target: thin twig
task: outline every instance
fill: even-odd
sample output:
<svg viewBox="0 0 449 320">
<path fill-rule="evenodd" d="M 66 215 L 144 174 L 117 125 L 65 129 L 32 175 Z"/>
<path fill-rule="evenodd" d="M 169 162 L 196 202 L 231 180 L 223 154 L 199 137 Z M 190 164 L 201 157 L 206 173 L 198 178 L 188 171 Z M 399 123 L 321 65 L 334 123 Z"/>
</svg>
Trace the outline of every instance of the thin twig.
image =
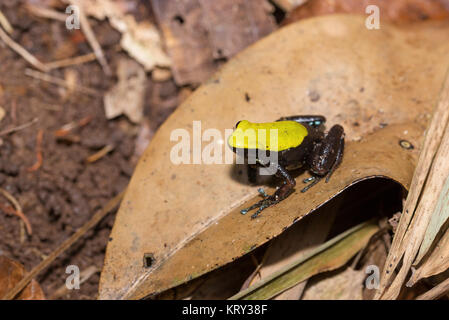
<svg viewBox="0 0 449 320">
<path fill-rule="evenodd" d="M 55 137 L 63 137 L 70 133 L 73 129 L 80 128 L 88 124 L 94 118 L 90 115 L 85 117 L 78 121 L 73 121 L 68 123 L 64 125 L 59 129 L 54 132 Z"/>
<path fill-rule="evenodd" d="M 13 29 L 11 25 L 6 17 L 0 9 L 0 25 L 5 29 L 7 33 L 11 34 L 13 33 Z"/>
<path fill-rule="evenodd" d="M 32 125 L 38 121 L 38 118 L 34 118 L 33 120 L 29 122 L 12 128 L 6 129 L 0 132 L 0 137 L 12 133 L 22 130 Z"/>
<path fill-rule="evenodd" d="M 66 240 L 44 260 L 31 270 L 15 287 L 2 297 L 3 300 L 10 300 L 12 299 L 23 290 L 34 277 L 47 267 L 59 256 L 64 252 L 73 244 L 78 240 L 89 230 L 96 225 L 115 207 L 119 204 L 124 195 L 125 191 L 123 191 L 109 201 L 103 208 L 93 215 L 93 217 L 80 228 L 69 238 Z"/>
<path fill-rule="evenodd" d="M 20 45 L 8 36 L 8 35 L 1 27 L 0 30 L 0 39 L 4 41 L 6 45 L 7 45 L 14 51 L 21 56 L 29 63 L 36 68 L 44 72 L 48 71 L 47 67 L 35 57 Z"/>
<path fill-rule="evenodd" d="M 38 17 L 56 20 L 59 21 L 65 22 L 67 18 L 67 15 L 65 14 L 49 8 L 37 5 L 29 4 L 29 3 L 24 7 L 32 14 L 33 14 Z"/>
<path fill-rule="evenodd" d="M 85 63 L 90 62 L 96 59 L 96 57 L 94 53 L 90 53 L 88 54 L 71 58 L 64 59 L 51 62 L 45 64 L 48 70 L 52 70 L 65 67 L 81 64 Z"/>
<path fill-rule="evenodd" d="M 23 212 L 22 208 L 20 204 L 16 198 L 9 193 L 9 192 L 2 188 L 0 188 L 0 193 L 6 198 L 13 204 L 14 208 L 4 205 L 0 204 L 0 209 L 1 209 L 7 213 L 15 215 L 19 217 L 25 224 L 27 231 L 27 232 L 30 236 L 32 233 L 32 228 L 30 223 L 28 219 Z"/>
<path fill-rule="evenodd" d="M 87 17 L 85 14 L 83 9 L 78 0 L 68 0 L 72 5 L 76 5 L 79 9 L 79 17 L 82 31 L 83 31 L 99 62 L 102 67 L 104 72 L 107 76 L 111 76 L 111 70 L 104 55 L 103 51 L 94 34 Z"/>
<path fill-rule="evenodd" d="M 34 70 L 26 68 L 25 73 L 28 76 L 44 81 L 60 86 L 70 89 L 68 84 L 65 80 L 51 76 L 47 74 Z M 80 85 L 76 85 L 74 88 L 75 90 L 97 97 L 101 96 L 101 94 L 95 90 L 90 88 L 85 87 Z"/>
<path fill-rule="evenodd" d="M 100 159 L 113 150 L 114 150 L 115 146 L 110 144 L 109 144 L 94 154 L 90 156 L 86 159 L 86 162 L 91 163 L 98 161 Z"/>
<path fill-rule="evenodd" d="M 36 139 L 36 155 L 37 159 L 36 161 L 31 167 L 27 168 L 28 173 L 29 172 L 32 172 L 38 170 L 41 166 L 43 161 L 42 150 L 43 131 L 41 128 L 38 132 Z"/>
</svg>

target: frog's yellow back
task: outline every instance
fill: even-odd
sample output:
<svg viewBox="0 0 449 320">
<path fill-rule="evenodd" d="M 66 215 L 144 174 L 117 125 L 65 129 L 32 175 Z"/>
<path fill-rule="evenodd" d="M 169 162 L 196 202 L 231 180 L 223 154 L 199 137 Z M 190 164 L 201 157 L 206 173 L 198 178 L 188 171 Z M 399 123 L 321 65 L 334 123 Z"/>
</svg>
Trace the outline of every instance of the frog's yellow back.
<svg viewBox="0 0 449 320">
<path fill-rule="evenodd" d="M 292 121 L 283 121 L 264 123 L 253 123 L 246 120 L 243 120 L 238 123 L 236 128 L 229 138 L 228 143 L 232 148 L 241 149 L 253 149 L 273 151 L 281 151 L 299 146 L 308 134 L 307 128 L 298 122 Z"/>
</svg>

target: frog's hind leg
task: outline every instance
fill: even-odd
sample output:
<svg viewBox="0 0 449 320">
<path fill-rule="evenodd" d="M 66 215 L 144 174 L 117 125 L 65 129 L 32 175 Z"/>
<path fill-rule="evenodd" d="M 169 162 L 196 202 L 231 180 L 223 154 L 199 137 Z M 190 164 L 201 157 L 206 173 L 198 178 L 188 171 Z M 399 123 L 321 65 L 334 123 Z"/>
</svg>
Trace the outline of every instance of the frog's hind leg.
<svg viewBox="0 0 449 320">
<path fill-rule="evenodd" d="M 343 156 L 344 150 L 344 137 L 341 137 L 340 142 L 340 144 L 337 152 L 337 156 L 335 161 L 326 176 L 326 183 L 329 181 L 333 173 L 340 164 L 341 164 Z"/>
</svg>

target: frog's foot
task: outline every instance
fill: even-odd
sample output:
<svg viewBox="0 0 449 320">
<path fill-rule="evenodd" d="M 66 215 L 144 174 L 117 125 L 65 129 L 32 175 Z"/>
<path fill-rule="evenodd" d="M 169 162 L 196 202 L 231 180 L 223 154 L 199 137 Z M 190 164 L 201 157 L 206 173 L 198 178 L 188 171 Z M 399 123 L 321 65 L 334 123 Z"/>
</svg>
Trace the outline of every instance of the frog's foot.
<svg viewBox="0 0 449 320">
<path fill-rule="evenodd" d="M 256 218 L 263 210 L 279 202 L 280 200 L 275 196 L 274 195 L 270 196 L 267 194 L 265 192 L 262 188 L 259 188 L 258 191 L 263 197 L 264 199 L 249 207 L 240 211 L 242 215 L 244 215 L 250 211 L 255 209 L 258 208 L 258 210 L 252 215 L 251 216 L 252 219 Z"/>
<path fill-rule="evenodd" d="M 311 183 L 309 184 L 300 191 L 303 193 L 304 193 L 309 190 L 309 189 L 315 185 L 323 178 L 320 177 L 312 176 L 303 180 L 303 183 Z"/>
</svg>

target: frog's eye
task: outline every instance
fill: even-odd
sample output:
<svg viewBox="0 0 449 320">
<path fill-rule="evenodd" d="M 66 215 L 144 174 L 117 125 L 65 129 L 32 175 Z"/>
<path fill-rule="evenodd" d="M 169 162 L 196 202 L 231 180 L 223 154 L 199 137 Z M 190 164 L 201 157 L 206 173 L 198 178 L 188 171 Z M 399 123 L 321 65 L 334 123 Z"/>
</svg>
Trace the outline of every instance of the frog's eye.
<svg viewBox="0 0 449 320">
<path fill-rule="evenodd" d="M 313 127 L 318 127 L 324 123 L 324 121 L 320 120 L 316 120 L 309 122 L 309 125 Z"/>
<path fill-rule="evenodd" d="M 235 128 L 238 128 L 239 123 L 240 125 L 241 120 L 237 122 L 235 126 Z"/>
</svg>

